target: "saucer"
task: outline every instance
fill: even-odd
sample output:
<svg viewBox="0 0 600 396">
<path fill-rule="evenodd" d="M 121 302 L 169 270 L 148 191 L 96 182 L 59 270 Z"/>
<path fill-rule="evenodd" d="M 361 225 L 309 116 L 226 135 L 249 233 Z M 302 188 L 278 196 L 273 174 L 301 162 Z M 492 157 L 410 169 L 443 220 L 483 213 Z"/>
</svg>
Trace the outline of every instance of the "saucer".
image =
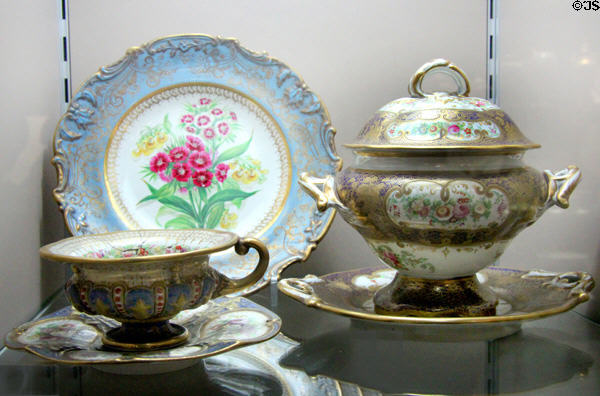
<svg viewBox="0 0 600 396">
<path fill-rule="evenodd" d="M 280 280 L 278 287 L 285 294 L 309 306 L 353 318 L 382 323 L 405 324 L 506 324 L 511 325 L 564 312 L 589 299 L 589 292 L 594 288 L 594 281 L 589 273 L 581 272 L 569 272 L 561 274 L 539 270 L 525 271 L 495 267 L 488 267 L 477 274 L 478 279 L 492 289 L 499 299 L 496 315 L 471 317 L 425 317 L 382 315 L 374 312 L 373 297 L 376 291 L 392 281 L 396 271 L 385 268 L 365 268 L 329 274 L 320 277 L 308 275 L 301 279 L 291 278 Z M 512 325 L 508 331 L 513 332 L 519 329 Z"/>
<path fill-rule="evenodd" d="M 240 297 L 236 298 L 223 297 L 210 301 L 197 309 L 182 311 L 172 319 L 173 323 L 185 326 L 189 332 L 189 339 L 182 345 L 169 349 L 141 352 L 123 352 L 104 349 L 101 336 L 108 331 L 119 326 L 118 322 L 100 315 L 92 316 L 80 312 L 71 307 L 66 307 L 36 321 L 26 323 L 12 330 L 5 338 L 5 345 L 12 349 L 23 349 L 45 359 L 58 363 L 81 365 L 102 365 L 150 363 L 147 367 L 150 373 L 156 370 L 162 372 L 185 367 L 193 364 L 195 359 L 205 358 L 247 345 L 259 343 L 274 337 L 280 330 L 281 322 L 279 317 L 267 309 L 249 300 Z"/>
</svg>

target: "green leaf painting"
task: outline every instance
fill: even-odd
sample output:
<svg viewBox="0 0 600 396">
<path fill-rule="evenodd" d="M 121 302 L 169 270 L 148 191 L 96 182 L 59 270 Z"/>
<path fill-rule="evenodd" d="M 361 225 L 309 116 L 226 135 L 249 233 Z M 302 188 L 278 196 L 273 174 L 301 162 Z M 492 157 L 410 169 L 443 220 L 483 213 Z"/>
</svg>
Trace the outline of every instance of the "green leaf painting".
<svg viewBox="0 0 600 396">
<path fill-rule="evenodd" d="M 259 185 L 267 180 L 268 170 L 263 168 L 261 162 L 247 153 L 253 139 L 253 131 L 245 131 L 236 113 L 227 109 L 216 100 L 204 96 L 195 103 L 185 104 L 180 111 L 164 115 L 162 122 L 157 125 L 144 127 L 140 132 L 136 146 L 132 153 L 133 158 L 146 158 L 139 173 L 149 192 L 137 202 L 137 206 L 160 204 L 155 219 L 156 226 L 162 228 L 235 228 L 239 218 L 238 213 L 243 210 L 244 201 L 260 191 Z"/>
</svg>

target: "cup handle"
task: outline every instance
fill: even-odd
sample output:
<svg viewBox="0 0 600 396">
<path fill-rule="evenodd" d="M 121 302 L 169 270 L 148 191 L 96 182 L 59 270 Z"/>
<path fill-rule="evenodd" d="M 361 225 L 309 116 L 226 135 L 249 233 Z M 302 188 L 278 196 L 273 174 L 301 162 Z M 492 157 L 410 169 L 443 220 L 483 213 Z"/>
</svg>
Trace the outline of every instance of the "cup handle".
<svg viewBox="0 0 600 396">
<path fill-rule="evenodd" d="M 238 292 L 251 285 L 257 282 L 262 278 L 268 267 L 269 261 L 269 252 L 265 245 L 260 240 L 253 238 L 244 238 L 239 240 L 235 245 L 235 250 L 238 255 L 246 255 L 250 248 L 254 248 L 259 254 L 259 259 L 256 268 L 248 275 L 240 279 L 232 279 L 220 274 L 224 279 L 225 286 L 214 295 L 213 298 L 224 295 Z"/>
</svg>

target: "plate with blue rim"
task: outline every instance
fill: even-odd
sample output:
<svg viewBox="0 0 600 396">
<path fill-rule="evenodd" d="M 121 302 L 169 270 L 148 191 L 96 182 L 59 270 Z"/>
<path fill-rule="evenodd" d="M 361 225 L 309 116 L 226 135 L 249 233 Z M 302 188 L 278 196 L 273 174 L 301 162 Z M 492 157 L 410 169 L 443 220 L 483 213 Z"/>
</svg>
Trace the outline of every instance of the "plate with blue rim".
<svg viewBox="0 0 600 396">
<path fill-rule="evenodd" d="M 123 58 L 112 64 L 101 68 L 81 86 L 55 129 L 53 162 L 59 180 L 53 195 L 63 213 L 67 228 L 74 235 L 132 229 L 178 229 L 197 228 L 220 229 L 261 239 L 270 250 L 271 262 L 262 280 L 240 293 L 249 294 L 278 279 L 285 266 L 306 259 L 328 230 L 335 214 L 333 209 L 319 214 L 313 200 L 302 191 L 296 180 L 303 171 L 318 175 L 330 174 L 341 168 L 341 160 L 336 153 L 333 142 L 335 131 L 325 106 L 299 75 L 282 62 L 265 54 L 246 49 L 235 39 L 193 34 L 164 37 L 128 50 Z M 252 270 L 255 260 L 252 254 L 242 257 L 226 252 L 211 258 L 212 265 L 231 277 L 241 277 Z"/>
</svg>

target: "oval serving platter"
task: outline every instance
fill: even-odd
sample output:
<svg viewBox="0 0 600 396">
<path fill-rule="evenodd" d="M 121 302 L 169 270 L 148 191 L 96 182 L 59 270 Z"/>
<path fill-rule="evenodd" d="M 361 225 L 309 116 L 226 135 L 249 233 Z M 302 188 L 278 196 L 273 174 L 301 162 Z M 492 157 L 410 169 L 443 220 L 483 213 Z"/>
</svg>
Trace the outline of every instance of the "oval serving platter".
<svg viewBox="0 0 600 396">
<path fill-rule="evenodd" d="M 454 326 L 519 324 L 524 321 L 538 319 L 565 312 L 588 300 L 595 283 L 591 275 L 585 272 L 569 272 L 561 274 L 542 270 L 524 271 L 498 267 L 488 267 L 477 273 L 478 279 L 493 291 L 499 300 L 495 315 L 470 317 L 450 316 L 427 317 L 423 316 L 384 315 L 375 312 L 373 302 L 375 292 L 392 281 L 396 273 L 394 269 L 375 267 L 349 270 L 320 276 L 308 275 L 301 279 L 295 278 L 285 278 L 278 283 L 279 290 L 290 297 L 308 306 L 369 322 L 390 324 Z M 515 332 L 520 327 L 511 327 Z"/>
<path fill-rule="evenodd" d="M 227 230 L 242 236 L 254 236 L 265 242 L 270 251 L 271 263 L 262 280 L 241 294 L 248 294 L 277 279 L 284 268 L 293 262 L 305 260 L 330 227 L 335 211 L 329 210 L 321 215 L 313 202 L 297 185 L 298 175 L 304 172 L 318 175 L 332 173 L 342 166 L 333 144 L 335 132 L 324 104 L 288 66 L 274 58 L 245 49 L 237 40 L 201 35 L 180 35 L 162 38 L 129 50 L 121 60 L 100 70 L 83 84 L 55 130 L 53 163 L 57 170 L 58 184 L 53 193 L 69 230 L 73 235 L 131 229 L 182 228 L 203 228 Z M 213 257 L 211 264 L 229 276 L 240 277 L 250 271 L 254 261 L 251 255 L 241 258 L 228 252 Z"/>
</svg>

